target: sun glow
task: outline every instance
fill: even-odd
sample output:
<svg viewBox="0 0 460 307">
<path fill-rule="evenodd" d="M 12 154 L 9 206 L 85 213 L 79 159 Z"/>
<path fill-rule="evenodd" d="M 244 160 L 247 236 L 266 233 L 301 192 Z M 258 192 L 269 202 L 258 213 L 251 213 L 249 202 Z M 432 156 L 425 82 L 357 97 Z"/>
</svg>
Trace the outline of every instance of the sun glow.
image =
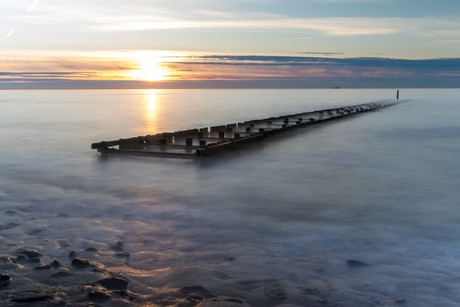
<svg viewBox="0 0 460 307">
<path fill-rule="evenodd" d="M 170 73 L 163 67 L 162 68 L 161 62 L 157 55 L 147 53 L 149 54 L 143 54 L 139 56 L 138 60 L 139 69 L 132 72 L 128 75 L 134 78 L 146 81 L 158 81 L 165 80 Z"/>
</svg>

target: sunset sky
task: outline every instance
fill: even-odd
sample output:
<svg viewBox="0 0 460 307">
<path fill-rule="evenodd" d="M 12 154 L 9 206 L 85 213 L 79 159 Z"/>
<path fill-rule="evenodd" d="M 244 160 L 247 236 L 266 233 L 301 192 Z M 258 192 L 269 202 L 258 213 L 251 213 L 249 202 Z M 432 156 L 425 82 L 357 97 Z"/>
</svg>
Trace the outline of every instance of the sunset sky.
<svg viewBox="0 0 460 307">
<path fill-rule="evenodd" d="M 0 7 L 0 88 L 50 88 L 233 87 L 460 87 L 460 0 L 287 0 L 283 1 L 265 0 L 178 0 L 172 1 L 138 0 L 127 1 L 111 0 L 17 0 L 1 2 Z"/>
</svg>

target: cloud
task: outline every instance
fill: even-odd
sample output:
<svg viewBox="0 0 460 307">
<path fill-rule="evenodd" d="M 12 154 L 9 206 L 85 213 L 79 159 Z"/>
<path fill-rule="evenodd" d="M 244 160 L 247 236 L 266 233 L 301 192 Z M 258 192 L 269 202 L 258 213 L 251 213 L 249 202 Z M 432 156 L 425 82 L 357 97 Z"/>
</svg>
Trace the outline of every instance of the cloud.
<svg viewBox="0 0 460 307">
<path fill-rule="evenodd" d="M 432 33 L 436 35 L 457 35 L 460 24 L 460 18 L 387 18 L 351 17 L 295 18 L 291 16 L 261 11 L 251 11 L 239 8 L 234 4 L 242 1 L 231 1 L 227 3 L 223 1 L 180 1 L 162 3 L 158 2 L 136 1 L 128 3 L 121 1 L 115 1 L 109 5 L 104 1 L 97 2 L 79 1 L 68 1 L 64 4 L 50 0 L 49 3 L 42 3 L 40 13 L 32 16 L 26 15 L 17 15 L 13 18 L 19 22 L 27 23 L 72 26 L 81 30 L 114 32 L 123 31 L 171 30 L 184 29 L 214 31 L 228 30 L 233 31 L 293 31 L 302 32 L 300 39 L 310 37 L 312 33 L 331 36 L 382 35 L 401 33 Z M 39 1 L 36 0 L 30 9 Z M 181 6 L 180 12 L 176 9 Z"/>
<path fill-rule="evenodd" d="M 37 5 L 40 0 L 35 0 L 32 5 L 31 5 L 27 11 L 28 12 L 32 10 Z"/>
<path fill-rule="evenodd" d="M 13 33 L 15 31 L 14 27 L 7 35 L 6 37 L 10 37 Z"/>
<path fill-rule="evenodd" d="M 170 55 L 155 55 L 161 67 L 168 71 L 168 77 L 170 81 L 237 80 L 259 81 L 276 80 L 286 81 L 293 80 L 321 80 L 325 78 L 345 78 L 352 80 L 391 78 L 419 79 L 456 78 L 460 77 L 460 58 L 431 59 L 417 60 L 367 57 L 350 58 L 333 56 L 334 54 L 323 53 L 325 56 L 297 55 L 191 55 L 184 56 Z M 54 80 L 82 81 L 99 80 L 132 80 L 128 73 L 141 68 L 137 62 L 139 55 L 119 52 L 114 54 L 90 53 L 73 54 L 73 57 L 66 57 L 58 58 L 57 56 L 39 57 L 25 59 L 3 56 L 5 64 L 0 75 L 0 83 L 15 81 L 40 82 Z M 18 71 L 18 66 L 23 69 Z"/>
</svg>

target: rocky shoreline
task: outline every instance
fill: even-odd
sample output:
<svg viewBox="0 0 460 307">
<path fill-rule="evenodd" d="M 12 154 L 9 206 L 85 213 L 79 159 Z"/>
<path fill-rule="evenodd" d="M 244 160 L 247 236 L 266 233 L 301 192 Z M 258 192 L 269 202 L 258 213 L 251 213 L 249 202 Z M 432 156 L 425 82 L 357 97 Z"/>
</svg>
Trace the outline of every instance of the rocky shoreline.
<svg viewBox="0 0 460 307">
<path fill-rule="evenodd" d="M 383 296 L 365 299 L 356 293 L 344 293 L 326 282 L 317 280 L 304 285 L 291 285 L 273 278 L 256 277 L 252 278 L 235 278 L 215 269 L 212 273 L 215 278 L 234 284 L 234 290 L 222 289 L 216 284 L 214 288 L 196 284 L 179 287 L 148 287 L 148 291 L 137 291 L 142 288 L 135 284 L 140 282 L 131 276 L 123 272 L 129 272 L 130 262 L 130 253 L 124 249 L 124 243 L 119 241 L 107 246 L 108 250 L 99 250 L 94 247 L 90 247 L 80 250 L 71 250 L 67 257 L 52 257 L 46 254 L 41 246 L 15 247 L 13 243 L 9 255 L 0 255 L 0 306 L 30 305 L 35 306 L 172 306 L 183 307 L 187 306 L 220 307 L 249 306 L 286 306 L 395 306 L 407 303 L 404 298 L 389 298 Z M 365 269 L 368 264 L 358 260 L 350 260 L 343 264 L 353 270 Z M 238 260 L 231 256 L 221 259 L 222 266 L 234 263 Z M 179 268 L 179 276 L 187 274 L 187 270 Z M 68 245 L 61 240 L 61 244 Z"/>
</svg>

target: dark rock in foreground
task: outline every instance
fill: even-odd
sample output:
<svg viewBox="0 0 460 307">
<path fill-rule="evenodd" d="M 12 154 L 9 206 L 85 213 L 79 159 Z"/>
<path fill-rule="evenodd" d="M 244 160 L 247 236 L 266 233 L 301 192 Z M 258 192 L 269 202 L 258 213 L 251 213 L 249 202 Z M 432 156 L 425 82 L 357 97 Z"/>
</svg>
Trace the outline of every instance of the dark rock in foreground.
<svg viewBox="0 0 460 307">
<path fill-rule="evenodd" d="M 283 290 L 279 287 L 275 287 L 277 288 L 264 288 L 264 293 L 269 297 L 273 299 L 279 300 L 283 300 L 287 299 L 286 295 Z"/>
<path fill-rule="evenodd" d="M 77 257 L 77 252 L 73 250 L 69 253 L 69 257 L 68 255 L 69 258 L 73 258 Z"/>
<path fill-rule="evenodd" d="M 21 303 L 29 303 L 33 302 L 49 300 L 54 298 L 53 294 L 46 292 L 37 291 L 35 292 L 31 292 L 16 296 L 11 299 L 12 302 Z"/>
<path fill-rule="evenodd" d="M 117 251 L 122 252 L 124 249 L 124 243 L 121 241 L 117 241 L 119 242 L 116 242 L 115 247 L 114 245 L 111 249 L 114 251 Z"/>
<path fill-rule="evenodd" d="M 88 294 L 88 298 L 92 300 L 107 300 L 111 298 L 110 295 L 104 292 L 98 291 L 90 291 Z"/>
<path fill-rule="evenodd" d="M 0 287 L 5 287 L 9 286 L 10 281 L 10 277 L 9 275 L 0 273 Z"/>
<path fill-rule="evenodd" d="M 200 285 L 195 285 L 191 286 L 187 286 L 180 289 L 179 291 L 182 295 L 187 296 L 191 294 L 200 296 L 204 298 L 212 298 L 217 296 L 212 292 L 204 287 Z"/>
<path fill-rule="evenodd" d="M 99 266 L 97 263 L 86 259 L 74 258 L 71 263 L 72 266 L 79 269 L 90 268 L 88 267 L 98 268 Z"/>
<path fill-rule="evenodd" d="M 51 267 L 56 268 L 62 267 L 62 265 L 59 261 L 55 260 L 49 264 Z"/>
<path fill-rule="evenodd" d="M 50 265 L 45 265 L 43 266 L 39 266 L 35 267 L 35 270 L 48 270 L 52 268 Z"/>
<path fill-rule="evenodd" d="M 115 256 L 121 258 L 129 258 L 130 256 L 131 255 L 127 252 L 123 252 L 119 253 L 116 253 Z"/>
<path fill-rule="evenodd" d="M 71 275 L 74 273 L 67 271 L 59 271 L 51 275 L 51 277 L 58 278 L 62 277 L 66 277 Z"/>
<path fill-rule="evenodd" d="M 86 252 L 97 252 L 98 250 L 97 249 L 93 247 L 90 247 L 84 250 Z"/>
<path fill-rule="evenodd" d="M 361 266 L 368 266 L 368 264 L 364 262 L 356 260 L 347 260 L 346 262 L 348 266 L 358 267 Z"/>
<path fill-rule="evenodd" d="M 100 280 L 99 281 L 99 282 L 102 286 L 108 290 L 126 290 L 128 286 L 128 281 L 124 279 L 115 277 L 111 277 L 113 278 L 107 278 Z"/>
<path fill-rule="evenodd" d="M 17 254 L 22 255 L 24 255 L 28 257 L 29 258 L 37 258 L 43 256 L 43 255 L 44 254 L 37 250 L 27 249 L 21 249 L 17 251 Z"/>
</svg>

